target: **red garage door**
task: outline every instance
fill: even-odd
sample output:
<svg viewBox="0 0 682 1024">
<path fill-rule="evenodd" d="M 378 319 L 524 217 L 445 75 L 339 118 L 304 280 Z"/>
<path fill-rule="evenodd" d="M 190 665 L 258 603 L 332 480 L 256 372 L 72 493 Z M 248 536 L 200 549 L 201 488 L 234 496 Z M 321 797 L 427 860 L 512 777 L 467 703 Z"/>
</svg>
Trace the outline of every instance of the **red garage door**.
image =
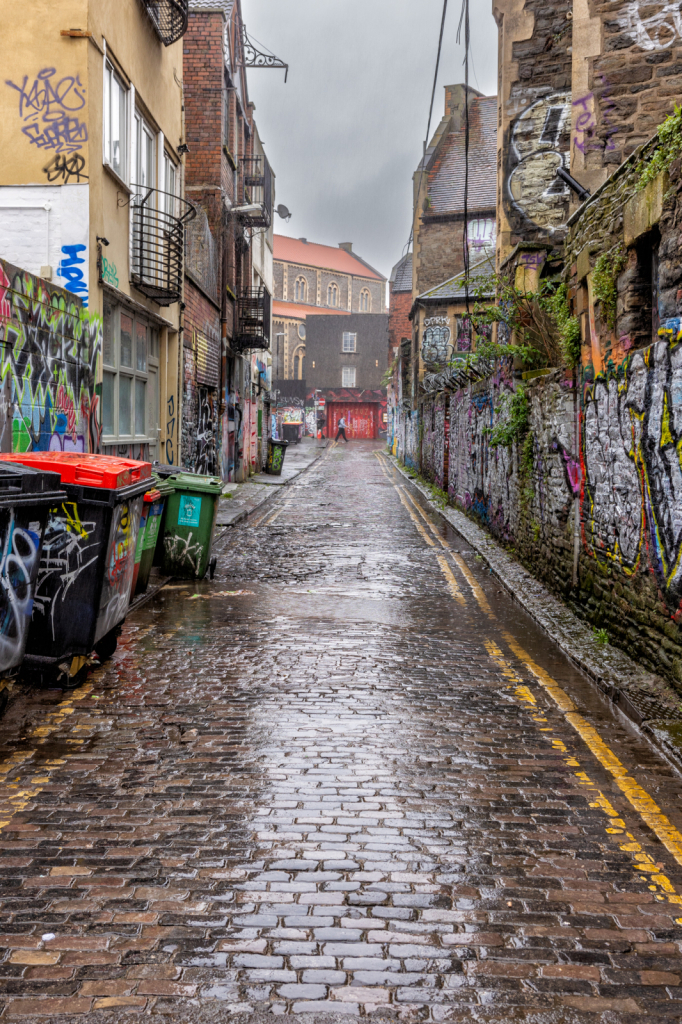
<svg viewBox="0 0 682 1024">
<path fill-rule="evenodd" d="M 328 436 L 332 438 L 336 436 L 339 420 L 344 417 L 348 426 L 346 432 L 348 439 L 376 439 L 378 435 L 378 424 L 379 406 L 374 403 L 363 403 L 353 404 L 333 403 L 328 406 Z"/>
</svg>

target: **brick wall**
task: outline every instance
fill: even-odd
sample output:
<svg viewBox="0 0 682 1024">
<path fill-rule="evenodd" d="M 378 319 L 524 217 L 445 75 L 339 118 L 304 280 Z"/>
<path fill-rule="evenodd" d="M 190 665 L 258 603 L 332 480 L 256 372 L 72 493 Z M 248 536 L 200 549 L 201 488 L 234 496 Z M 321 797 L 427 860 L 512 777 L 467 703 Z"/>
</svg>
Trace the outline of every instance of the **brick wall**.
<svg viewBox="0 0 682 1024">
<path fill-rule="evenodd" d="M 412 338 L 412 324 L 409 318 L 412 302 L 412 292 L 391 292 L 390 299 L 388 327 L 389 363 L 392 358 L 395 350 L 404 338 Z"/>
<path fill-rule="evenodd" d="M 224 21 L 222 12 L 190 12 L 187 32 L 183 40 L 183 72 L 187 142 L 190 150 L 186 158 L 185 170 L 187 186 L 220 185 L 222 170 L 222 139 L 224 84 L 223 34 Z"/>
</svg>

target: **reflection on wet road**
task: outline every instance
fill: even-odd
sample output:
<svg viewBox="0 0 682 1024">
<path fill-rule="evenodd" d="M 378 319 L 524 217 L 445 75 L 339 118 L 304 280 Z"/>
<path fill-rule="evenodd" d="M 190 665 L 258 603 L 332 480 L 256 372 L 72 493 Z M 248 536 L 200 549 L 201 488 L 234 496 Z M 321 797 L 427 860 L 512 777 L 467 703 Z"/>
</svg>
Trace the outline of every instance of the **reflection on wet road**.
<svg viewBox="0 0 682 1024">
<path fill-rule="evenodd" d="M 510 600 L 461 538 L 423 505 L 423 500 L 368 442 L 332 450 L 254 522 L 231 532 L 212 583 L 172 585 L 130 619 L 117 655 L 71 695 L 53 691 L 23 696 L 1 722 L 0 783 L 3 1020 L 49 1014 L 117 1021 L 142 1011 L 186 1024 L 220 1008 L 390 1016 L 440 1021 L 631 1023 L 682 1018 L 682 786 L 676 773 L 653 753 Z"/>
</svg>

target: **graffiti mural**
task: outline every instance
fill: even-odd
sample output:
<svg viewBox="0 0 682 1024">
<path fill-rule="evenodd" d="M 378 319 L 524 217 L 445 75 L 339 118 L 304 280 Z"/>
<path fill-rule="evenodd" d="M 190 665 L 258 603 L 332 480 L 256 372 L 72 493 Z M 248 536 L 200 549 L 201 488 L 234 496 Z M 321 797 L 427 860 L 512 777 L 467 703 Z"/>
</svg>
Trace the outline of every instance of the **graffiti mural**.
<svg viewBox="0 0 682 1024">
<path fill-rule="evenodd" d="M 449 355 L 452 351 L 451 338 L 451 331 L 448 316 L 435 316 L 424 319 L 424 330 L 422 342 L 422 357 L 425 362 L 441 365 L 447 361 Z"/>
<path fill-rule="evenodd" d="M 568 188 L 555 174 L 559 168 L 568 168 L 568 153 L 570 141 L 571 113 L 571 92 L 552 92 L 538 99 L 525 110 L 512 124 L 506 185 L 507 204 L 526 226 L 534 226 L 546 234 L 551 234 L 564 227 L 567 219 L 569 195 Z"/>
<path fill-rule="evenodd" d="M 21 130 L 31 144 L 40 148 L 64 154 L 72 154 L 80 151 L 88 140 L 87 125 L 76 116 L 85 109 L 86 101 L 86 91 L 78 75 L 60 75 L 54 67 L 45 67 L 34 77 L 25 74 L 20 85 L 7 79 L 5 84 L 19 94 L 18 113 L 23 124 Z"/>
<path fill-rule="evenodd" d="M 632 0 L 624 5 L 625 10 L 621 15 L 621 25 L 643 50 L 657 50 L 670 48 L 676 40 L 682 37 L 682 9 L 678 0 L 671 2 L 651 2 L 651 0 Z"/>
<path fill-rule="evenodd" d="M 671 607 L 678 607 L 682 598 L 682 466 L 680 456 L 682 445 L 682 343 L 661 341 L 628 357 L 621 368 L 599 376 L 585 387 L 583 439 L 584 465 L 583 511 L 585 544 L 590 554 L 603 561 L 615 561 L 626 574 L 633 574 L 643 562 L 654 573 L 660 590 Z"/>
<path fill-rule="evenodd" d="M 2 383 L 0 394 L 0 448 L 14 452 L 59 450 L 96 453 L 101 449 L 100 400 L 97 384 L 102 345 L 102 319 L 88 312 L 80 299 L 0 260 L 0 371 Z"/>
<path fill-rule="evenodd" d="M 194 462 L 194 472 L 209 475 L 215 475 L 217 471 L 217 460 L 216 441 L 214 428 L 215 412 L 215 398 L 213 390 L 203 387 L 198 387 L 198 419 L 196 435 L 196 452 Z"/>
<path fill-rule="evenodd" d="M 64 502 L 60 505 L 51 508 L 46 528 L 35 591 L 33 621 L 42 628 L 48 623 L 49 636 L 56 641 L 59 631 L 64 603 L 70 608 L 70 616 L 84 614 L 86 622 L 92 617 L 92 610 L 79 604 L 69 603 L 74 585 L 84 575 L 92 575 L 99 557 L 99 539 L 96 535 L 98 523 L 94 520 L 82 521 L 75 502 Z"/>
</svg>

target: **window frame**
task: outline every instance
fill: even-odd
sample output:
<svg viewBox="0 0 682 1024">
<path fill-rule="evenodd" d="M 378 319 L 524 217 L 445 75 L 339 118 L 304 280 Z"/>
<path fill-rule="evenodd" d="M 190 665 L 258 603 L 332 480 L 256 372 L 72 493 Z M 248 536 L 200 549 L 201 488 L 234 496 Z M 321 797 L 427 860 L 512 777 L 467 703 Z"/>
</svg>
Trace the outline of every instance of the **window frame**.
<svg viewBox="0 0 682 1024">
<path fill-rule="evenodd" d="M 308 293 L 308 284 L 307 280 L 303 275 L 299 275 L 294 282 L 294 301 L 299 302 L 307 303 L 308 299 L 307 297 Z"/>
<path fill-rule="evenodd" d="M 131 183 L 145 189 L 157 189 L 157 142 L 156 133 L 142 111 L 136 106 L 133 119 L 134 129 L 134 151 L 133 155 L 134 169 L 131 162 Z M 151 150 L 147 154 L 149 165 L 149 180 L 144 183 L 141 179 L 141 155 L 142 151 L 141 140 L 146 136 Z"/>
<path fill-rule="evenodd" d="M 357 374 L 355 366 L 342 366 L 342 381 L 341 386 L 344 388 L 355 388 L 356 386 Z M 352 375 L 352 383 L 346 381 L 346 375 Z"/>
<path fill-rule="evenodd" d="M 105 315 L 105 341 L 102 348 L 102 444 L 107 445 L 123 443 L 134 444 L 155 443 L 159 440 L 150 436 L 149 400 L 150 396 L 149 386 L 155 374 L 157 382 L 160 362 L 160 330 L 147 317 L 119 303 L 113 303 L 110 307 L 110 319 Z M 121 432 L 120 414 L 121 380 L 130 381 L 130 433 Z M 123 365 L 121 357 L 121 316 L 129 317 L 131 324 L 131 366 Z M 144 432 L 137 432 L 139 384 L 144 384 Z M 138 339 L 138 326 L 146 329 L 146 345 L 144 369 L 139 366 Z M 114 432 L 107 432 L 107 410 L 105 404 L 108 396 L 107 379 L 111 380 L 111 424 Z"/>
<path fill-rule="evenodd" d="M 340 291 L 338 283 L 335 281 L 330 281 L 327 288 L 327 306 L 330 308 L 339 308 Z M 331 294 L 334 294 L 334 302 L 330 301 Z"/>
<path fill-rule="evenodd" d="M 353 354 L 357 353 L 357 332 L 352 332 L 344 331 L 342 334 L 342 354 Z"/>
<path fill-rule="evenodd" d="M 363 288 L 360 293 L 360 312 L 371 312 L 372 302 L 371 293 L 368 288 Z"/>
<path fill-rule="evenodd" d="M 127 183 L 128 179 L 129 117 L 130 90 L 110 59 L 105 58 L 104 65 L 103 94 L 103 117 L 102 130 L 103 164 L 122 180 Z M 119 161 L 118 166 L 114 163 L 112 150 L 114 142 L 112 133 L 113 115 L 113 92 L 112 85 L 115 81 L 123 101 L 119 110 L 119 119 L 123 122 L 119 124 Z"/>
</svg>

